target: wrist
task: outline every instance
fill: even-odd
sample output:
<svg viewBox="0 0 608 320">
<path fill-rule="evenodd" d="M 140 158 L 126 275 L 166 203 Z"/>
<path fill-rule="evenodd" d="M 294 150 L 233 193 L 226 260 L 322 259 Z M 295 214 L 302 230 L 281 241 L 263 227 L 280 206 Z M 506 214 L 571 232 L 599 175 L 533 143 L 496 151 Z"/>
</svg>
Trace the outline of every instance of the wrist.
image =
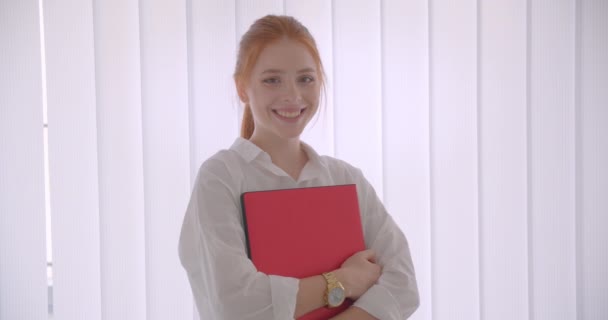
<svg viewBox="0 0 608 320">
<path fill-rule="evenodd" d="M 329 272 L 321 274 L 325 278 L 327 285 L 327 289 L 324 295 L 324 302 L 328 308 L 334 308 L 340 306 L 345 301 L 346 297 L 346 291 L 343 285 L 333 272 Z"/>
<path fill-rule="evenodd" d="M 347 274 L 348 272 L 344 268 L 340 268 L 333 271 L 332 272 L 340 283 L 341 283 L 345 290 L 345 297 L 348 298 L 352 298 L 352 289 L 351 291 L 350 285 L 347 280 L 348 278 Z"/>
</svg>

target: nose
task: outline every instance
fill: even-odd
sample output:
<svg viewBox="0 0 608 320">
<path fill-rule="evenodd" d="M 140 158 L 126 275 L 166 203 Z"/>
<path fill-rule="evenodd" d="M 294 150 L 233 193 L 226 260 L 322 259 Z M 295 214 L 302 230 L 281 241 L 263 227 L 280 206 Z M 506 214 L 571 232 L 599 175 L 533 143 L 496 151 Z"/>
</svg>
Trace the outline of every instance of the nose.
<svg viewBox="0 0 608 320">
<path fill-rule="evenodd" d="M 301 101 L 302 98 L 300 89 L 295 81 L 291 81 L 285 86 L 284 101 L 287 102 L 296 103 Z"/>
</svg>

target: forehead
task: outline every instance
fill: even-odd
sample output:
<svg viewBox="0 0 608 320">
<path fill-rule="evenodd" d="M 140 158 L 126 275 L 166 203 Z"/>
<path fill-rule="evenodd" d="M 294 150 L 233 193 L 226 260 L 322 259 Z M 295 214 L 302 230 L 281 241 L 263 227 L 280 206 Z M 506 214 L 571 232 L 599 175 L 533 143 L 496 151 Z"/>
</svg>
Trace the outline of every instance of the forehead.
<svg viewBox="0 0 608 320">
<path fill-rule="evenodd" d="M 286 71 L 301 70 L 307 68 L 315 69 L 316 64 L 308 49 L 302 44 L 296 41 L 287 39 L 283 39 L 276 42 L 271 43 L 264 48 L 260 54 L 253 69 L 254 73 L 261 73 L 268 69 L 276 69 Z"/>
</svg>

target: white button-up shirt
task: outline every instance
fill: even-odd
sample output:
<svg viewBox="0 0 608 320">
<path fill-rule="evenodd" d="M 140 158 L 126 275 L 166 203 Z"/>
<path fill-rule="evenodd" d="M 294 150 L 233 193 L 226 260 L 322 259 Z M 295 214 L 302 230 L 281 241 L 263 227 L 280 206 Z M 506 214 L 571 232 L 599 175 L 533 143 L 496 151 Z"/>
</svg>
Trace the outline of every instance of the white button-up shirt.
<svg viewBox="0 0 608 320">
<path fill-rule="evenodd" d="M 369 182 L 365 179 L 360 170 L 343 161 L 327 156 L 320 156 L 308 145 L 302 144 L 309 159 L 297 181 L 271 162 L 270 156 L 248 140 L 238 138 L 229 150 L 221 150 L 201 165 L 184 219 L 179 242 L 179 256 L 188 276 L 201 319 L 230 320 L 244 319 L 259 320 L 275 319 L 280 320 L 293 319 L 299 283 L 299 279 L 259 273 L 247 256 L 245 236 L 241 212 L 240 197 L 243 192 L 278 189 L 350 184 L 356 183 L 366 246 L 376 252 L 376 262 L 383 267 L 381 276 L 377 282 L 353 304 L 379 319 L 386 320 L 406 319 L 416 310 L 419 300 L 413 265 L 405 236 L 386 211 Z"/>
</svg>

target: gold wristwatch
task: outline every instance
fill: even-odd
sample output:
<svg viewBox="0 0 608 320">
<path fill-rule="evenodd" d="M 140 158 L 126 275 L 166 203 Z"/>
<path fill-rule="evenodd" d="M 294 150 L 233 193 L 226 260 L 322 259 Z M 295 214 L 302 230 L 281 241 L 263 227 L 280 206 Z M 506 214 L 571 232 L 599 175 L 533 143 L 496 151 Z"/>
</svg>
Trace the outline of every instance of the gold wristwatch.
<svg viewBox="0 0 608 320">
<path fill-rule="evenodd" d="M 327 283 L 327 289 L 324 295 L 324 300 L 327 306 L 330 308 L 338 307 L 344 302 L 345 298 L 345 288 L 338 280 L 332 272 L 322 274 L 325 279 Z"/>
</svg>

